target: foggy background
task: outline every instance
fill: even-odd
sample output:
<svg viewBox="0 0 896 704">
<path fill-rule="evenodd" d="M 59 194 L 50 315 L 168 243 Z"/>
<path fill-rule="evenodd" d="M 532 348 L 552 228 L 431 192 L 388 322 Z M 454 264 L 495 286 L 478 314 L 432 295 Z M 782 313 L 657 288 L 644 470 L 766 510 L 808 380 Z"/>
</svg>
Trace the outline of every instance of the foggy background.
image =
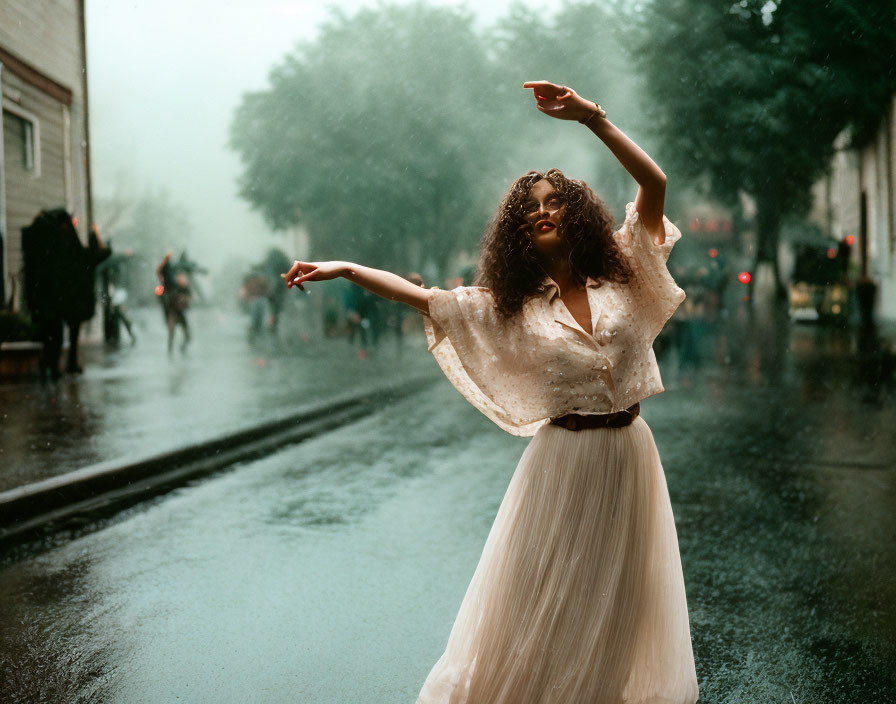
<svg viewBox="0 0 896 704">
<path fill-rule="evenodd" d="M 227 146 L 229 125 L 244 92 L 264 89 L 271 69 L 301 41 L 316 38 L 320 24 L 337 11 L 351 14 L 363 7 L 376 7 L 377 3 L 349 0 L 324 5 L 314 0 L 258 0 L 238 2 L 159 0 L 123 3 L 112 0 L 92 0 L 86 4 L 89 90 L 91 107 L 92 166 L 97 219 L 104 233 L 115 241 L 117 231 L 134 216 L 134 204 L 148 194 L 156 204 L 172 206 L 169 216 L 189 233 L 182 241 L 157 235 L 158 259 L 166 248 L 179 248 L 189 242 L 190 254 L 216 273 L 228 259 L 257 260 L 271 246 L 289 247 L 290 242 L 276 232 L 238 196 L 237 179 L 241 170 L 238 155 Z M 510 8 L 511 0 L 488 0 L 472 6 L 478 26 L 485 28 Z M 429 5 L 466 8 L 466 3 L 436 2 Z M 518 6 L 536 8 L 534 0 L 525 0 Z"/>
</svg>

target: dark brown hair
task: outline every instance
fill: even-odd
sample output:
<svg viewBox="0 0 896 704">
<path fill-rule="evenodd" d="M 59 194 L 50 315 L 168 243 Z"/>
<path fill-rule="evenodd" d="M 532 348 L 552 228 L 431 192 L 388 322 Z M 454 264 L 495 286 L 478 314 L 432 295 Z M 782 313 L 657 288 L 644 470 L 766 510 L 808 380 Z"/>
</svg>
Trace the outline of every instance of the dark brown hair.
<svg viewBox="0 0 896 704">
<path fill-rule="evenodd" d="M 566 204 L 559 234 L 566 243 L 570 269 L 578 284 L 585 285 L 588 276 L 599 282 L 610 281 L 625 283 L 630 280 L 632 272 L 612 237 L 613 223 L 606 205 L 583 181 L 568 179 L 559 169 L 551 169 L 544 174 L 533 171 L 515 180 L 483 234 L 475 285 L 491 289 L 499 314 L 506 319 L 519 313 L 527 299 L 542 292 L 546 273 L 539 261 L 531 239 L 532 229 L 525 217 L 525 208 L 531 187 L 542 179 L 548 180 Z"/>
</svg>

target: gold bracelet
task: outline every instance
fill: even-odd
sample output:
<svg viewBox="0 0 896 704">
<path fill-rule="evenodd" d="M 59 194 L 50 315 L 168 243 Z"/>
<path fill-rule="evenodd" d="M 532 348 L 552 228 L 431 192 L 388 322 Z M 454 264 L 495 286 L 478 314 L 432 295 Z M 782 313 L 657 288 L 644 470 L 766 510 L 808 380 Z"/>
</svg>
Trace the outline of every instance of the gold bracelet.
<svg viewBox="0 0 896 704">
<path fill-rule="evenodd" d="M 595 115 L 599 115 L 602 118 L 606 118 L 606 111 L 602 109 L 600 105 L 596 103 L 594 103 L 596 110 L 583 120 L 579 120 L 580 123 L 587 126 L 589 122 L 593 119 Z"/>
</svg>

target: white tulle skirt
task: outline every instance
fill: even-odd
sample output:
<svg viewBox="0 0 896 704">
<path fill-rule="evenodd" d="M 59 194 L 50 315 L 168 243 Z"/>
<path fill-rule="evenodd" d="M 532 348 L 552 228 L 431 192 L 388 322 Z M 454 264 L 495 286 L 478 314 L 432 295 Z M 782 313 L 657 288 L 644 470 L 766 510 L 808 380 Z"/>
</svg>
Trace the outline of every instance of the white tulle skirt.
<svg viewBox="0 0 896 704">
<path fill-rule="evenodd" d="M 449 636 L 445 652 L 432 669 L 417 700 L 418 704 L 688 704 L 697 701 L 698 692 L 677 536 L 662 464 L 649 426 L 640 416 L 628 427 L 571 431 L 549 424 L 538 431 L 524 453 L 511 480 Z"/>
</svg>

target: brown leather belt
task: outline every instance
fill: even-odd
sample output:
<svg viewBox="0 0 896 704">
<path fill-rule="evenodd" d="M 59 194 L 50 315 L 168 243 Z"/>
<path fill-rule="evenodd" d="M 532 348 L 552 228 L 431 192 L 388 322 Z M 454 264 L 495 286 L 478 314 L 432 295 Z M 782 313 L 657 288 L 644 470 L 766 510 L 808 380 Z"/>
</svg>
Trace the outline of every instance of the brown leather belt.
<svg viewBox="0 0 896 704">
<path fill-rule="evenodd" d="M 596 428 L 618 428 L 630 425 L 639 414 L 640 404 L 636 403 L 627 409 L 615 413 L 594 415 L 570 414 L 551 419 L 550 423 L 572 431 Z"/>
</svg>

